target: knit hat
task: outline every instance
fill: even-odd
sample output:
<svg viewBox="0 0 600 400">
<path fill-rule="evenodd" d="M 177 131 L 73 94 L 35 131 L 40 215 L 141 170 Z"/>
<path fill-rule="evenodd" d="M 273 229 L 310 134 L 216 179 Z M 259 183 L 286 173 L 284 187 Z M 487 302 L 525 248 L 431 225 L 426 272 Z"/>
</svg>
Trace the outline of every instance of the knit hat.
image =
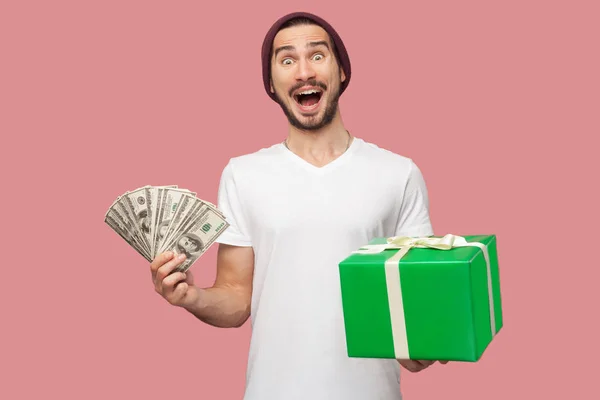
<svg viewBox="0 0 600 400">
<path fill-rule="evenodd" d="M 312 14 L 304 12 L 295 12 L 284 16 L 277 20 L 268 31 L 264 39 L 262 47 L 262 69 L 264 86 L 267 93 L 274 101 L 277 101 L 276 95 L 270 91 L 270 69 L 273 41 L 281 26 L 293 18 L 300 17 L 308 18 L 324 29 L 329 35 L 334 44 L 336 57 L 344 72 L 346 78 L 344 82 L 341 82 L 340 95 L 344 92 L 349 83 L 351 75 L 351 66 L 349 57 L 343 42 L 340 37 L 331 25 L 321 18 Z"/>
</svg>

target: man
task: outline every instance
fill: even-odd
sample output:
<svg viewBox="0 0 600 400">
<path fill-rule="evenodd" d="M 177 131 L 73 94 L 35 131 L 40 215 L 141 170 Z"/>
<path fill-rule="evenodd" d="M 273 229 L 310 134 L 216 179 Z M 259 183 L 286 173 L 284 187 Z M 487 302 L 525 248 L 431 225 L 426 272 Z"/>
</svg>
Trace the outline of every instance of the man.
<svg viewBox="0 0 600 400">
<path fill-rule="evenodd" d="M 264 85 L 268 95 L 279 104 L 289 121 L 289 132 L 285 141 L 250 154 L 230 159 L 222 174 L 217 204 L 231 225 L 218 239 L 217 277 L 213 287 L 203 289 L 194 286 L 191 272 L 170 274 L 182 260 L 171 259 L 171 254 L 162 254 L 150 265 L 156 290 L 172 304 L 183 307 L 202 321 L 217 327 L 239 327 L 251 316 L 252 333 L 247 372 L 246 400 L 337 399 L 401 399 L 399 384 L 400 364 L 410 371 L 419 371 L 431 365 L 431 361 L 353 358 L 347 357 L 338 270 L 338 263 L 372 238 L 397 235 L 428 236 L 433 234 L 429 218 L 427 190 L 420 171 L 410 159 L 380 148 L 350 134 L 342 122 L 338 99 L 348 86 L 351 75 L 350 60 L 341 38 L 327 22 L 312 14 L 294 13 L 279 19 L 268 32 L 262 48 Z"/>
</svg>

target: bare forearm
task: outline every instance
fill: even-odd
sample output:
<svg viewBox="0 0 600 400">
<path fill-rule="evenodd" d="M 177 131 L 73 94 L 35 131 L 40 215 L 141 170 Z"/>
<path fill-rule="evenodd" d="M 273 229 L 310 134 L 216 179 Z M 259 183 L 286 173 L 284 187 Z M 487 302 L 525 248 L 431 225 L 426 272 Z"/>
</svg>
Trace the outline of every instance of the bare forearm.
<svg viewBox="0 0 600 400">
<path fill-rule="evenodd" d="M 202 321 L 216 327 L 229 328 L 241 326 L 248 319 L 250 312 L 250 305 L 246 295 L 245 296 L 233 288 L 212 287 L 205 289 L 199 289 L 198 301 L 185 309 Z"/>
</svg>

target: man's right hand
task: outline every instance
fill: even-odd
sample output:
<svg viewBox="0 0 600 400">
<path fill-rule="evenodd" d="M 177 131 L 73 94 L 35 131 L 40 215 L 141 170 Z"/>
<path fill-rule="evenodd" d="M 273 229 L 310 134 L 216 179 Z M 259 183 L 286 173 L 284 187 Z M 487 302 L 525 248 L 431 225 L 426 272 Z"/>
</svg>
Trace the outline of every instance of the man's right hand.
<svg viewBox="0 0 600 400">
<path fill-rule="evenodd" d="M 254 265 L 254 251 L 252 247 L 247 247 L 219 244 L 217 255 L 217 274 L 215 282 L 211 287 L 201 288 L 194 285 L 194 281 L 190 269 L 184 273 L 175 271 L 184 259 L 176 259 L 170 251 L 159 255 L 151 263 L 152 278 L 156 291 L 171 304 L 183 308 L 205 323 L 218 327 L 239 327 L 249 318 L 250 314 Z"/>
<path fill-rule="evenodd" d="M 193 276 L 191 271 L 184 272 L 173 272 L 185 259 L 184 254 L 174 258 L 173 252 L 166 252 L 158 255 L 153 261 L 150 266 L 152 278 L 155 287 L 155 291 L 159 294 L 171 304 L 177 306 L 185 308 L 193 305 L 197 302 L 199 295 L 199 289 L 194 285 Z"/>
</svg>

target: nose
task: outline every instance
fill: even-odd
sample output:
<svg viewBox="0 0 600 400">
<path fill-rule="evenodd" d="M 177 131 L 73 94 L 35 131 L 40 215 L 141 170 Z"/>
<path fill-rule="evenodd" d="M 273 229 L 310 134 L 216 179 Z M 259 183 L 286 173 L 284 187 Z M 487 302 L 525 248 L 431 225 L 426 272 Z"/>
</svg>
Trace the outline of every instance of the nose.
<svg viewBox="0 0 600 400">
<path fill-rule="evenodd" d="M 296 76 L 297 80 L 305 81 L 311 79 L 315 77 L 315 72 L 309 60 L 304 59 L 306 58 L 301 58 L 297 65 Z"/>
</svg>

